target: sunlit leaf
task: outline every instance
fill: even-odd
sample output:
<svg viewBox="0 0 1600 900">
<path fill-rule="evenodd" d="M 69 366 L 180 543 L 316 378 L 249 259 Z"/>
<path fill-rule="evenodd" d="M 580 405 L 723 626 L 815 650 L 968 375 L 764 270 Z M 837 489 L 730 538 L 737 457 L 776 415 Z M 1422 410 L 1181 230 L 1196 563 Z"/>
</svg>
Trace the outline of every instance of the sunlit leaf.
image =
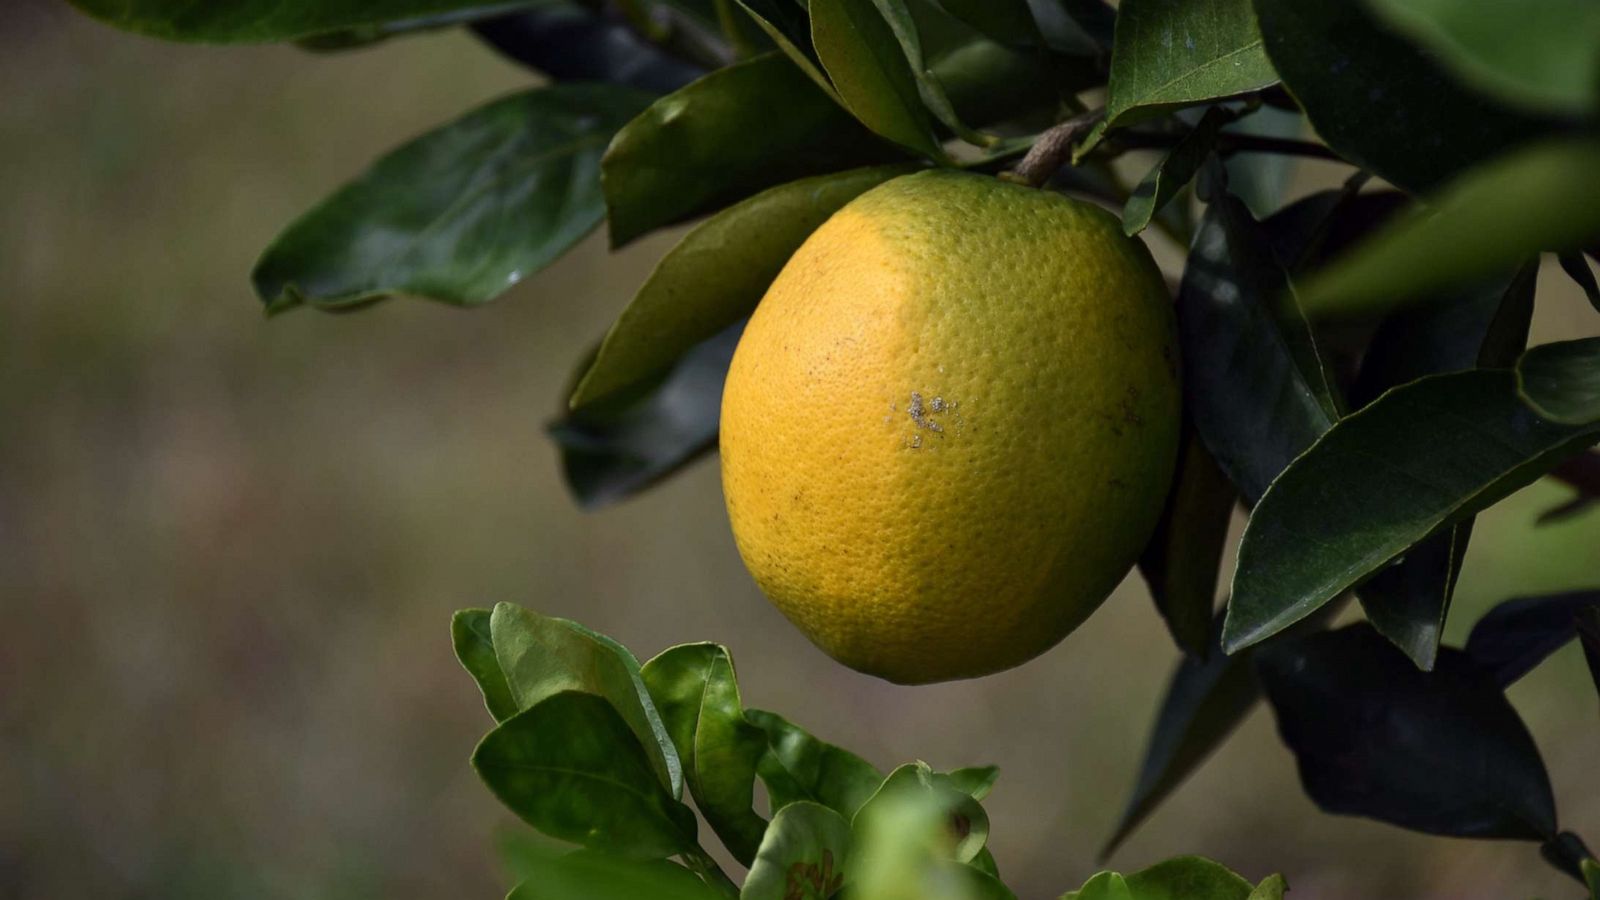
<svg viewBox="0 0 1600 900">
<path fill-rule="evenodd" d="M 479 686 L 487 708 L 496 721 L 503 721 L 520 710 L 497 659 L 491 635 L 491 611 L 484 609 L 465 609 L 457 612 L 452 618 L 451 627 L 454 650 L 459 661 Z"/>
<path fill-rule="evenodd" d="M 830 898 L 845 884 L 851 860 L 852 840 L 850 823 L 835 810 L 811 801 L 799 801 L 785 806 L 777 812 L 761 843 L 740 894 L 740 900 L 792 900 L 809 897 Z"/>
</svg>

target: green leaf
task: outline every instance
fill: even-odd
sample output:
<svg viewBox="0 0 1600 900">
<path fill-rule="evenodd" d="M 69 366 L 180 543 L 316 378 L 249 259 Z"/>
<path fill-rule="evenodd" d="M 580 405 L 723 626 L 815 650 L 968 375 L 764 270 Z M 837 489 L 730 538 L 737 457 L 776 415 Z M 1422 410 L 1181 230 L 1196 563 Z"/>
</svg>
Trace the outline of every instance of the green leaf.
<svg viewBox="0 0 1600 900">
<path fill-rule="evenodd" d="M 1586 255 L 1577 252 L 1558 253 L 1558 260 L 1563 270 L 1583 291 L 1591 305 L 1600 312 L 1600 284 L 1597 284 Z"/>
<path fill-rule="evenodd" d="M 1256 655 L 1258 670 L 1277 717 L 1281 737 L 1297 756 L 1302 782 L 1309 797 L 1326 811 L 1368 817 L 1425 833 L 1465 837 L 1546 840 L 1555 836 L 1556 817 L 1550 783 L 1537 748 L 1523 723 L 1490 676 L 1459 651 L 1443 647 L 1434 672 L 1422 672 L 1364 622 L 1338 630 L 1263 648 Z"/>
<path fill-rule="evenodd" d="M 630 86 L 659 95 L 677 90 L 705 73 L 705 68 L 682 58 L 645 36 L 623 17 L 598 7 L 561 0 L 543 0 L 540 7 L 473 23 L 472 33 L 503 55 L 558 82 L 600 81 Z"/>
<path fill-rule="evenodd" d="M 1474 282 L 1510 269 L 1542 250 L 1563 250 L 1600 232 L 1600 145 L 1582 140 L 1532 145 L 1469 172 L 1440 193 L 1428 211 L 1417 211 L 1385 227 L 1300 288 L 1301 301 L 1309 314 L 1372 314 L 1433 292 Z"/>
<path fill-rule="evenodd" d="M 1600 7 L 1588 0 L 1542 0 L 1538 4 L 1485 3 L 1480 0 L 1368 0 L 1377 15 L 1418 42 L 1464 81 L 1515 104 L 1577 115 L 1593 112 L 1600 103 Z"/>
<path fill-rule="evenodd" d="M 1015 895 L 990 873 L 951 859 L 951 824 L 947 799 L 932 791 L 914 790 L 894 790 L 852 824 L 856 843 L 852 859 L 853 896 L 881 900 L 1016 900 Z"/>
<path fill-rule="evenodd" d="M 1230 653 L 1272 635 L 1363 580 L 1431 534 L 1489 506 L 1537 478 L 1565 458 L 1600 439 L 1600 422 L 1568 426 L 1541 419 L 1519 401 L 1512 372 L 1481 370 L 1425 378 L 1395 390 L 1335 426 L 1279 476 L 1257 505 L 1241 542 L 1223 644 Z"/>
<path fill-rule="evenodd" d="M 865 191 L 913 168 L 904 165 L 858 169 L 800 180 L 772 188 L 724 210 L 694 228 L 660 262 L 609 331 L 597 355 L 573 393 L 570 405 L 579 409 L 600 398 L 660 376 L 695 345 L 747 317 L 793 252 L 835 211 Z"/>
<path fill-rule="evenodd" d="M 1600 420 L 1600 337 L 1546 344 L 1530 349 L 1517 361 L 1516 368 L 1519 394 L 1543 417 L 1560 423 L 1578 425 Z"/>
<path fill-rule="evenodd" d="M 1585 590 L 1510 599 L 1495 606 L 1475 624 L 1463 651 L 1502 688 L 1507 688 L 1579 635 L 1579 616 L 1586 610 L 1600 609 L 1600 590 Z"/>
<path fill-rule="evenodd" d="M 926 763 L 919 762 L 899 766 L 883 781 L 852 818 L 852 828 L 859 832 L 877 827 L 873 817 L 893 814 L 889 810 L 899 809 L 909 803 L 919 805 L 930 804 L 944 811 L 951 857 L 962 864 L 972 862 L 984 848 L 989 835 L 989 821 L 986 812 L 973 794 L 964 788 L 965 780 L 934 773 Z"/>
<path fill-rule="evenodd" d="M 1345 0 L 1253 0 L 1267 54 L 1320 137 L 1344 157 L 1409 191 L 1427 190 L 1458 171 L 1551 127 L 1548 123 L 1504 109 L 1458 85 L 1421 51 L 1376 24 L 1362 3 Z M 1513 259 L 1527 254 L 1518 250 Z"/>
<path fill-rule="evenodd" d="M 437 17 L 466 8 L 483 8 L 483 0 L 212 0 L 199 4 L 182 0 L 71 0 L 80 10 L 115 27 L 164 39 L 216 43 L 276 42 L 293 40 L 339 30 L 364 28 L 402 20 Z M 536 3 L 500 3 L 504 9 Z"/>
<path fill-rule="evenodd" d="M 648 96 L 616 85 L 556 85 L 516 94 L 488 104 L 387 154 L 362 175 L 291 224 L 269 246 L 251 274 L 256 293 L 273 313 L 304 303 L 326 309 L 341 309 L 369 303 L 394 293 L 407 293 L 460 305 L 482 304 L 557 258 L 601 222 L 604 212 L 598 177 L 601 154 L 614 131 L 646 105 Z"/>
<path fill-rule="evenodd" d="M 1221 127 L 1233 118 L 1232 113 L 1220 107 L 1209 108 L 1197 125 L 1148 173 L 1128 198 L 1122 216 L 1124 233 L 1131 236 L 1143 231 L 1154 217 L 1191 181 L 1213 149 Z"/>
<path fill-rule="evenodd" d="M 1600 862 L 1593 859 L 1586 859 L 1581 862 L 1581 870 L 1590 893 L 1590 900 L 1600 900 Z M 1596 674 L 1597 685 L 1600 685 L 1600 674 Z"/>
<path fill-rule="evenodd" d="M 501 723 L 480 742 L 471 759 L 481 778 L 506 806 L 535 828 L 553 837 L 637 859 L 660 858 L 695 849 L 696 820 L 691 810 L 674 799 L 660 783 L 653 760 L 635 732 L 604 697 L 577 691 L 560 691 Z"/>
<path fill-rule="evenodd" d="M 1001 43 L 1025 46 L 1038 46 L 1043 39 L 1026 0 L 937 0 L 942 8 L 977 31 Z"/>
<path fill-rule="evenodd" d="M 741 865 L 751 865 L 768 823 L 751 809 L 757 764 L 766 747 L 766 735 L 744 719 L 733 663 L 725 647 L 703 643 L 673 647 L 643 665 L 641 674 L 683 764 L 685 779 L 705 819 Z"/>
<path fill-rule="evenodd" d="M 1288 889 L 1287 882 L 1281 874 L 1274 874 L 1269 876 L 1254 888 L 1246 900 L 1284 900 L 1284 896 Z"/>
<path fill-rule="evenodd" d="M 1256 217 L 1264 219 L 1282 206 L 1301 163 L 1301 157 L 1280 153 L 1241 153 L 1227 157 L 1226 166 L 1231 192 L 1240 198 Z M 1265 105 L 1229 124 L 1223 129 L 1224 133 L 1281 139 L 1297 139 L 1303 136 L 1305 129 L 1305 118 L 1298 112 Z"/>
<path fill-rule="evenodd" d="M 661 381 L 576 409 L 549 427 L 550 435 L 560 448 L 566 482 L 582 509 L 594 509 L 624 499 L 660 481 L 715 447 L 723 382 L 745 323 L 738 322 L 688 351 Z"/>
<path fill-rule="evenodd" d="M 738 0 L 739 4 L 778 47 L 787 58 L 828 97 L 837 104 L 842 102 L 832 83 L 821 67 L 813 42 L 806 4 L 790 0 Z"/>
<path fill-rule="evenodd" d="M 780 54 L 771 53 L 725 67 L 656 102 L 619 132 L 600 164 L 613 246 L 620 246 L 653 229 L 735 202 L 760 190 L 798 178 L 896 158 L 897 151 L 857 123 Z"/>
<path fill-rule="evenodd" d="M 745 711 L 746 719 L 766 733 L 769 747 L 758 764 L 758 773 L 767 788 L 773 813 L 792 803 L 807 800 L 827 805 L 847 818 L 853 818 L 863 803 L 875 793 L 883 779 L 882 773 L 853 753 L 820 741 L 776 714 L 754 709 Z"/>
<path fill-rule="evenodd" d="M 1247 900 L 1252 890 L 1251 884 L 1226 867 L 1207 859 L 1196 856 L 1183 856 L 1167 860 L 1125 877 L 1128 890 L 1134 900 Z"/>
<path fill-rule="evenodd" d="M 779 810 L 766 832 L 740 894 L 740 900 L 830 900 L 846 881 L 851 855 L 851 830 L 849 822 L 835 810 L 810 801 L 798 801 Z"/>
<path fill-rule="evenodd" d="M 1192 426 L 1183 429 L 1178 467 L 1160 522 L 1137 563 L 1157 607 L 1177 645 L 1188 655 L 1203 656 L 1207 651 L 1215 601 L 1217 579 L 1226 542 L 1228 522 L 1238 494 L 1212 458 Z"/>
<path fill-rule="evenodd" d="M 363 23 L 352 27 L 320 33 L 298 39 L 294 42 L 302 49 L 314 52 L 333 52 L 362 48 L 396 37 L 437 30 L 540 7 L 556 7 L 565 0 L 517 0 L 490 2 L 473 2 L 451 3 L 452 8 L 434 14 Z"/>
<path fill-rule="evenodd" d="M 674 799 L 682 794 L 682 772 L 680 760 L 642 681 L 638 663 L 628 651 L 615 642 L 568 620 L 543 616 L 516 605 L 504 602 L 497 604 L 491 617 L 491 634 L 498 661 L 519 708 L 525 710 L 560 692 L 582 691 L 604 699 L 633 732 L 665 788 Z"/>
<path fill-rule="evenodd" d="M 813 42 L 823 67 L 848 111 L 872 131 L 921 155 L 940 161 L 946 158 L 932 130 L 932 124 L 922 100 L 917 81 L 894 30 L 872 0 L 811 0 L 809 7 Z"/>
<path fill-rule="evenodd" d="M 1249 0 L 1122 0 L 1117 18 L 1106 106 L 1105 127 L 1114 128 L 1150 118 L 1165 111 L 1258 90 L 1278 82 L 1278 77 L 1267 57 Z"/>
<path fill-rule="evenodd" d="M 491 611 L 483 609 L 467 609 L 456 612 L 452 618 L 451 629 L 454 648 L 458 660 L 479 686 L 487 708 L 496 721 L 503 721 L 520 710 L 496 656 L 491 635 Z"/>
<path fill-rule="evenodd" d="M 1117 872 L 1103 871 L 1091 877 L 1079 890 L 1066 893 L 1060 900 L 1135 900 L 1124 877 Z"/>
<path fill-rule="evenodd" d="M 943 125 L 963 141 L 978 147 L 991 147 L 1001 142 L 1000 138 L 980 133 L 966 125 L 956 111 L 942 81 L 929 67 L 928 60 L 931 54 L 924 54 L 924 40 L 919 33 L 918 22 L 906 0 L 871 0 L 888 26 L 899 45 L 912 74 L 917 92 L 923 106 Z"/>
<path fill-rule="evenodd" d="M 725 900 L 722 895 L 713 890 L 684 867 L 663 860 L 637 861 L 614 855 L 585 850 L 559 855 L 547 848 L 529 848 L 520 853 L 519 865 L 525 880 L 508 895 L 507 900 L 655 900 Z"/>
<path fill-rule="evenodd" d="M 981 767 L 967 767 L 953 770 L 947 773 L 938 774 L 936 778 L 945 784 L 980 801 L 990 793 L 999 775 L 999 770 L 997 766 L 990 765 Z"/>
</svg>

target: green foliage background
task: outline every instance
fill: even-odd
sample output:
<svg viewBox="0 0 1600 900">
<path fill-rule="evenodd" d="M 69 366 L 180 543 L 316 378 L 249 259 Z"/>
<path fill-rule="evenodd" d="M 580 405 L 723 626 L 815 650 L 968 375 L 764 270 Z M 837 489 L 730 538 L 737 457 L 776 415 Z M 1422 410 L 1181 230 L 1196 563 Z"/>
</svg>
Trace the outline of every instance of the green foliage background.
<svg viewBox="0 0 1600 900">
<path fill-rule="evenodd" d="M 284 47 L 208 49 L 126 37 L 43 0 L 21 0 L 0 12 L 0 81 L 14 88 L 0 112 L 0 776 L 0 893 L 6 896 L 491 897 L 504 887 L 488 832 L 513 823 L 463 762 L 484 727 L 483 712 L 440 636 L 450 609 L 508 599 L 581 620 L 648 656 L 673 643 L 714 638 L 734 651 L 747 704 L 773 709 L 887 767 L 917 754 L 942 768 L 996 762 L 1006 773 L 985 805 L 998 823 L 992 850 L 1023 897 L 1082 882 L 1131 782 L 1174 652 L 1136 577 L 1064 646 L 1024 668 L 980 681 L 915 689 L 892 687 L 833 665 L 783 622 L 748 582 L 727 534 L 712 465 L 599 516 L 582 516 L 567 498 L 543 427 L 576 348 L 599 335 L 681 230 L 649 237 L 612 258 L 597 235 L 505 301 L 467 314 L 429 303 L 388 303 L 352 319 L 287 315 L 264 326 L 242 274 L 278 228 L 401 140 L 530 81 L 461 34 L 425 35 L 329 60 Z M 1296 896 L 1497 897 L 1571 893 L 1561 875 L 1529 864 L 1525 845 L 1445 841 L 1315 812 L 1262 712 L 1111 860 L 1125 871 L 1177 853 L 1204 853 L 1253 877 L 1289 871 Z M 1534 516 L 1565 497 L 1565 489 L 1539 484 L 1480 517 L 1450 625 L 1453 640 L 1493 601 L 1581 584 L 1600 538 L 1600 511 L 1533 531 Z M 1600 773 L 1590 764 L 1599 729 L 1579 652 L 1573 646 L 1511 690 L 1544 751 L 1568 829 L 1600 833 Z M 1593 313 L 1564 278 L 1548 273 L 1533 343 L 1595 333 Z M 1298 186 L 1327 186 L 1335 171 L 1305 166 Z"/>
</svg>

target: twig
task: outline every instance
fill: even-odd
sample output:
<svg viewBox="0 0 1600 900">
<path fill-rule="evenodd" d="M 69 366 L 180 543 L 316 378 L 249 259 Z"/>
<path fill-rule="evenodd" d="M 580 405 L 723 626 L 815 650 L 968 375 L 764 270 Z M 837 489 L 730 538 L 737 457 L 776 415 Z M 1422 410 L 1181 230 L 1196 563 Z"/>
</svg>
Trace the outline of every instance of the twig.
<svg viewBox="0 0 1600 900">
<path fill-rule="evenodd" d="M 1074 145 L 1080 137 L 1097 125 L 1104 115 L 1104 107 L 1098 107 L 1074 116 L 1041 133 L 1027 154 L 1016 167 L 1002 177 L 1034 187 L 1040 187 L 1071 159 Z"/>
</svg>

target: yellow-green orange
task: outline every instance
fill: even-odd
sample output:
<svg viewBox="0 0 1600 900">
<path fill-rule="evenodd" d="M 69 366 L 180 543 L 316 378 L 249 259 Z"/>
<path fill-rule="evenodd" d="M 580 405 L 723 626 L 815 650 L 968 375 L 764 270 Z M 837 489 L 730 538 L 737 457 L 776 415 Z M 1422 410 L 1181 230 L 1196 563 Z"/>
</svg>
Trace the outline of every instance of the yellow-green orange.
<svg viewBox="0 0 1600 900">
<path fill-rule="evenodd" d="M 1143 244 L 1125 237 L 1111 214 L 1083 202 L 973 174 L 931 171 L 892 180 L 844 206 L 805 242 L 774 281 L 749 322 L 728 374 L 721 416 L 722 477 L 733 531 L 741 556 L 764 592 L 811 640 L 845 665 L 898 682 L 920 683 L 981 675 L 1018 665 L 1054 645 L 1093 612 L 1131 567 L 1159 517 L 1174 465 L 1180 424 L 1174 314 L 1162 279 Z"/>
</svg>

